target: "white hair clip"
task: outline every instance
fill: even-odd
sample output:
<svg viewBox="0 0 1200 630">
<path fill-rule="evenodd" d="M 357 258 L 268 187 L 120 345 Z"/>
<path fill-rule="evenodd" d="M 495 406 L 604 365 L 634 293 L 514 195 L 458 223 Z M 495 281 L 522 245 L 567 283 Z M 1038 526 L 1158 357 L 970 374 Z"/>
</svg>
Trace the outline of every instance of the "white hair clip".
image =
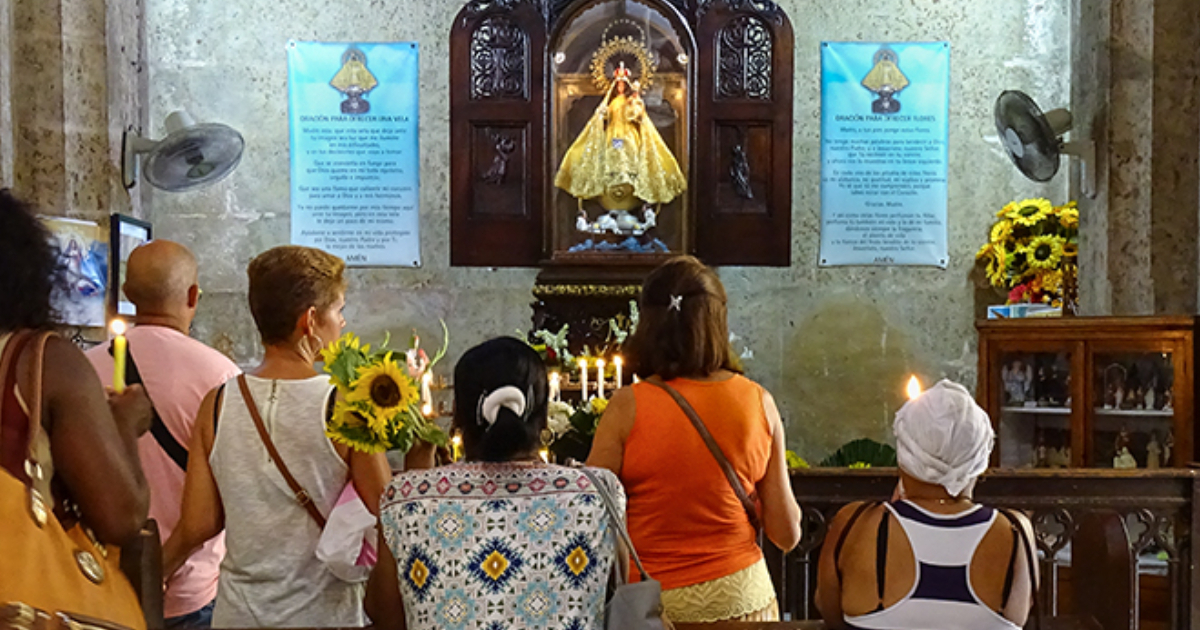
<svg viewBox="0 0 1200 630">
<path fill-rule="evenodd" d="M 684 295 L 671 295 L 670 298 L 669 310 L 673 310 L 678 312 L 681 311 L 682 303 Z"/>
<path fill-rule="evenodd" d="M 529 389 L 528 396 L 515 386 L 507 385 L 481 396 L 477 408 L 477 424 L 490 427 L 495 423 L 500 407 L 508 408 L 524 420 L 528 419 L 530 408 L 529 402 L 532 398 L 532 385 Z"/>
</svg>

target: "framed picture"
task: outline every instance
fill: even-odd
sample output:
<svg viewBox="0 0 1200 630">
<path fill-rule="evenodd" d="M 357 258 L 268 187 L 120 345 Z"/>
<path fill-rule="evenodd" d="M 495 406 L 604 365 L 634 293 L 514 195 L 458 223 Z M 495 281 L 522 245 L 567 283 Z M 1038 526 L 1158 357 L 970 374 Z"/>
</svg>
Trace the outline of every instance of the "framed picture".
<svg viewBox="0 0 1200 630">
<path fill-rule="evenodd" d="M 108 281 L 108 246 L 101 227 L 93 222 L 54 217 L 41 217 L 51 234 L 52 244 L 55 248 L 60 270 L 50 297 L 60 323 L 69 326 L 92 327 L 103 327 L 105 323 L 106 292 Z"/>
<path fill-rule="evenodd" d="M 136 316 L 136 307 L 126 297 L 123 290 L 127 263 L 130 253 L 139 246 L 152 239 L 152 228 L 151 223 L 120 214 L 112 214 L 110 224 L 110 239 L 111 281 L 112 289 L 109 293 L 109 312 L 114 316 Z"/>
</svg>

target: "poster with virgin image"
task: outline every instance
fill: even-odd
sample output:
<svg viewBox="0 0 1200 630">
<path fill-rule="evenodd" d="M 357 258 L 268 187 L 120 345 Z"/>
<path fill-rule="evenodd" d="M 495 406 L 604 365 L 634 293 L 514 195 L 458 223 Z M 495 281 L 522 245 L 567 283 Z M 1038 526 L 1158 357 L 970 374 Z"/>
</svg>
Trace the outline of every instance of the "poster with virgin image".
<svg viewBox="0 0 1200 630">
<path fill-rule="evenodd" d="M 321 248 L 344 258 L 350 266 L 420 266 L 418 112 L 419 51 L 416 43 L 336 43 L 291 41 L 288 45 L 288 83 L 291 165 L 291 243 Z"/>
<path fill-rule="evenodd" d="M 821 266 L 858 265 L 900 265 L 948 267 L 947 206 L 948 134 L 950 70 L 949 43 L 822 43 L 821 176 Z"/>
</svg>

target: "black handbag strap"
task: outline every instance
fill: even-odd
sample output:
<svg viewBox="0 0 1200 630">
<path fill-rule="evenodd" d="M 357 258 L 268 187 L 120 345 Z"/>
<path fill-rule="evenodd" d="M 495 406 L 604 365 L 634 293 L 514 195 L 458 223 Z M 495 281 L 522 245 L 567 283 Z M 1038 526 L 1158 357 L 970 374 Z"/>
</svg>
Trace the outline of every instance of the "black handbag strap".
<svg viewBox="0 0 1200 630">
<path fill-rule="evenodd" d="M 1031 544 L 1026 533 L 1025 529 L 1012 511 L 1005 508 L 996 509 L 1009 520 L 1016 532 L 1020 542 L 1027 565 L 1033 601 L 1031 605 L 1034 621 L 1034 630 L 1041 630 L 1043 618 L 1038 596 L 1039 590 Z"/>
<path fill-rule="evenodd" d="M 147 399 L 150 400 L 152 417 L 150 432 L 159 446 L 170 459 L 183 471 L 187 470 L 189 451 L 171 433 L 163 421 L 146 388 Z M 127 384 L 141 384 L 145 389 L 145 384 L 133 356 L 129 343 L 126 348 L 127 370 Z M 114 351 L 111 342 L 108 349 L 109 354 L 113 355 Z"/>
<path fill-rule="evenodd" d="M 755 531 L 762 531 L 762 526 L 755 500 L 746 491 L 732 466 L 725 455 L 692 406 L 678 391 L 656 377 L 652 377 L 644 381 L 665 390 L 675 401 L 689 419 L 703 440 L 717 462 L 732 489 L 741 503 L 746 514 Z"/>
</svg>

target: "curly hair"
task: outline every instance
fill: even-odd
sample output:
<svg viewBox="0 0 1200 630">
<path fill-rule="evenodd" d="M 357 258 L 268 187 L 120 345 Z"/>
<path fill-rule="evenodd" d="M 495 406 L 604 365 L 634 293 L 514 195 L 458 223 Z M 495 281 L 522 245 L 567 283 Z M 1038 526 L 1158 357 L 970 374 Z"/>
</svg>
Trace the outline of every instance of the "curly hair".
<svg viewBox="0 0 1200 630">
<path fill-rule="evenodd" d="M 42 329 L 52 326 L 57 318 L 51 300 L 51 294 L 60 269 L 49 231 L 35 215 L 30 207 L 13 196 L 8 188 L 0 189 L 0 270 L 0 305 L 0 334 L 23 329 Z"/>
</svg>

